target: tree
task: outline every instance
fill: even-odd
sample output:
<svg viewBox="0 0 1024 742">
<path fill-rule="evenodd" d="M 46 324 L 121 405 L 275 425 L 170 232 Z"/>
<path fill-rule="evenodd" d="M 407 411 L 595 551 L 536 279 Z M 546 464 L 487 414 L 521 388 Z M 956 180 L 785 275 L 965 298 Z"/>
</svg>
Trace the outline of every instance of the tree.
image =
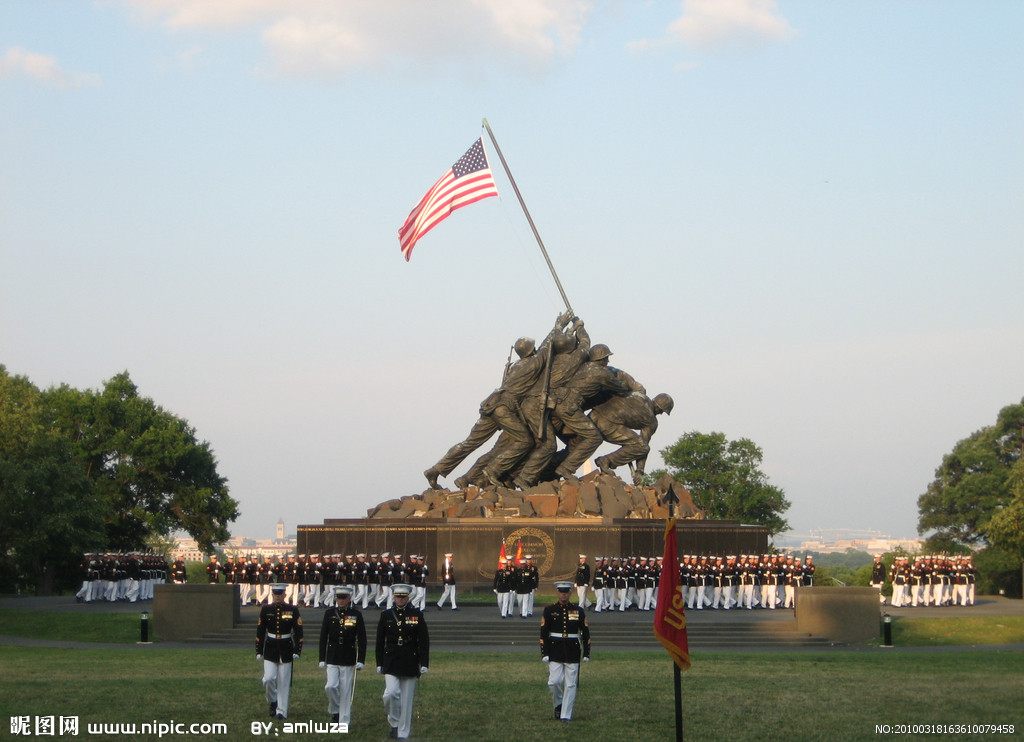
<svg viewBox="0 0 1024 742">
<path fill-rule="evenodd" d="M 208 551 L 229 537 L 227 525 L 238 517 L 237 503 L 228 494 L 227 481 L 216 472 L 216 460 L 208 442 L 198 442 L 193 427 L 139 394 L 126 371 L 108 380 L 101 391 L 77 391 L 64 385 L 48 393 L 54 426 L 60 429 L 73 441 L 104 510 L 109 548 L 124 550 L 141 549 L 149 535 L 166 535 L 176 530 L 186 530 L 197 542 L 199 548 Z"/>
<path fill-rule="evenodd" d="M 90 484 L 69 441 L 48 425 L 41 392 L 24 377 L 12 376 L 0 364 L 0 552 L 4 557 L 0 585 L 21 590 L 34 587 L 40 593 L 52 592 L 56 575 L 74 574 L 80 554 L 104 539 L 103 522 L 92 501 Z"/>
<path fill-rule="evenodd" d="M 936 531 L 929 541 L 930 547 L 964 545 L 975 548 L 990 542 L 990 523 L 995 515 L 1010 507 L 1008 514 L 997 519 L 992 533 L 1005 533 L 1005 520 L 1012 518 L 1017 506 L 1012 506 L 1011 484 L 1020 479 L 1011 479 L 1011 473 L 1019 462 L 1024 441 L 1024 400 L 1020 403 L 1004 407 L 999 413 L 996 423 L 980 430 L 958 442 L 950 453 L 945 455 L 925 493 L 918 498 L 919 516 L 918 532 Z"/>
<path fill-rule="evenodd" d="M 229 537 L 227 525 L 238 517 L 237 503 L 229 496 L 226 480 L 218 474 L 210 444 L 197 441 L 193 427 L 140 395 L 126 372 L 109 380 L 100 391 L 80 391 L 64 385 L 41 392 L 22 377 L 11 377 L 0 365 L 0 546 L 8 572 L 3 583 L 36 587 L 37 591 L 48 592 L 55 564 L 65 576 L 77 576 L 73 568 L 83 550 L 133 551 L 146 549 L 147 539 L 184 529 L 207 551 Z"/>
<path fill-rule="evenodd" d="M 1015 554 L 1024 561 L 1024 457 L 1012 467 L 1008 480 L 1008 486 L 1011 499 L 1005 506 L 998 508 L 992 515 L 986 527 L 986 534 L 993 545 Z"/>
<path fill-rule="evenodd" d="M 736 520 L 746 523 L 765 526 L 771 536 L 789 529 L 788 522 L 781 516 L 791 506 L 782 489 L 770 484 L 760 468 L 763 457 L 762 450 L 747 438 L 729 442 L 723 433 L 717 432 L 706 434 L 694 431 L 681 436 L 676 443 L 661 451 L 662 458 L 668 466 L 670 475 L 688 488 L 696 504 L 704 510 L 710 518 Z"/>
</svg>

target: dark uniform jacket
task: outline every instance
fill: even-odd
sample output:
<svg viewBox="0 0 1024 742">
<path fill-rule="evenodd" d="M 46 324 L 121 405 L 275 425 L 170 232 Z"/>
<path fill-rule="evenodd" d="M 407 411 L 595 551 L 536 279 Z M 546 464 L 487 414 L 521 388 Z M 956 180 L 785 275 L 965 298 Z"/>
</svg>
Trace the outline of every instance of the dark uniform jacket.
<svg viewBox="0 0 1024 742">
<path fill-rule="evenodd" d="M 493 589 L 500 593 L 509 592 L 513 587 L 515 574 L 513 570 L 509 569 L 497 569 L 493 584 Z"/>
<path fill-rule="evenodd" d="M 589 627 L 584 610 L 579 605 L 567 602 L 549 605 L 544 610 L 541 622 L 540 637 L 541 651 L 542 657 L 548 657 L 552 662 L 571 663 L 579 663 L 582 657 L 590 657 L 590 638 Z"/>
<path fill-rule="evenodd" d="M 870 581 L 871 584 L 881 584 L 885 582 L 886 571 L 884 563 L 880 561 L 873 564 L 872 573 Z"/>
<path fill-rule="evenodd" d="M 256 653 L 263 656 L 264 660 L 276 662 L 291 662 L 294 654 L 301 654 L 303 639 L 302 621 L 297 607 L 287 603 L 272 603 L 262 607 L 258 619 L 256 643 Z"/>
<path fill-rule="evenodd" d="M 350 666 L 365 662 L 367 643 L 365 625 L 361 612 L 351 606 L 344 611 L 335 606 L 325 612 L 321 629 L 319 644 L 319 661 L 329 664 Z"/>
<path fill-rule="evenodd" d="M 381 614 L 377 629 L 375 653 L 377 666 L 382 668 L 384 673 L 400 677 L 420 677 L 420 667 L 429 667 L 429 637 L 426 622 L 422 613 L 408 603 L 402 610 L 397 605 Z"/>
<path fill-rule="evenodd" d="M 585 563 L 578 564 L 575 579 L 575 584 L 578 586 L 587 586 L 590 582 L 591 570 L 589 564 Z"/>
<path fill-rule="evenodd" d="M 454 572 L 454 566 L 448 562 L 443 568 L 442 575 L 442 582 L 446 585 L 455 585 L 456 583 Z"/>
</svg>

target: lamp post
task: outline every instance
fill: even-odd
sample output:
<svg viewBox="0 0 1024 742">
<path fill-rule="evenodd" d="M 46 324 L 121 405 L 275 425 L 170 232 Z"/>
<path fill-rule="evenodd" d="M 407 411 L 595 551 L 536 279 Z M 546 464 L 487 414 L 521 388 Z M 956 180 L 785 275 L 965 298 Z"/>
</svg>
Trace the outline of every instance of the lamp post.
<svg viewBox="0 0 1024 742">
<path fill-rule="evenodd" d="M 143 610 L 141 614 L 140 628 L 141 632 L 141 639 L 139 643 L 143 644 L 147 644 L 151 643 L 149 639 L 149 616 L 148 611 Z"/>
</svg>

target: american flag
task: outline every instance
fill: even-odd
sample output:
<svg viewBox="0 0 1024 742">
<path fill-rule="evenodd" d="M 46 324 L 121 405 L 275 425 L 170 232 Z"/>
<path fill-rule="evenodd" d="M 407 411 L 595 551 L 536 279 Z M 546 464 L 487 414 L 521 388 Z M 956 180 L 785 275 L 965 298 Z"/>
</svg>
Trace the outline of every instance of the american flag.
<svg viewBox="0 0 1024 742">
<path fill-rule="evenodd" d="M 410 258 L 412 250 L 418 240 L 457 209 L 487 197 L 499 195 L 491 173 L 481 137 L 427 192 L 412 211 L 399 231 L 400 247 L 407 262 Z"/>
</svg>

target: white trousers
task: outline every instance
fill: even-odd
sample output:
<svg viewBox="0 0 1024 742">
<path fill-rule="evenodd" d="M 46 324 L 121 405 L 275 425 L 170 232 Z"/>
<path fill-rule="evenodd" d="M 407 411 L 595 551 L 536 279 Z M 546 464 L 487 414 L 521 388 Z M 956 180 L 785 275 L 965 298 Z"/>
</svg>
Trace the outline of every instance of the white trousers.
<svg viewBox="0 0 1024 742">
<path fill-rule="evenodd" d="M 571 719 L 577 690 L 580 665 L 579 663 L 561 663 L 552 661 L 548 663 L 549 669 L 548 685 L 552 695 L 554 708 L 561 706 L 561 719 Z"/>
<path fill-rule="evenodd" d="M 277 663 L 272 661 L 264 660 L 264 673 L 262 682 L 265 688 L 267 703 L 277 703 L 277 712 L 283 716 L 287 717 L 291 686 L 292 662 Z"/>
<path fill-rule="evenodd" d="M 328 702 L 328 714 L 339 714 L 339 721 L 346 724 L 350 721 L 351 705 L 354 693 L 356 671 L 355 666 L 344 666 L 330 664 L 326 665 L 326 679 L 325 690 Z"/>
<path fill-rule="evenodd" d="M 425 610 L 426 596 L 426 586 L 415 586 L 414 591 L 414 596 L 412 600 L 413 605 L 420 610 Z"/>
<path fill-rule="evenodd" d="M 76 597 L 86 602 L 91 602 L 93 599 L 93 583 L 91 580 L 87 580 L 82 583 L 80 590 L 76 593 Z"/>
<path fill-rule="evenodd" d="M 511 592 L 498 592 L 497 597 L 498 605 L 500 614 L 502 617 L 511 616 L 514 609 L 515 594 Z"/>
<path fill-rule="evenodd" d="M 387 714 L 387 719 L 389 726 L 398 728 L 397 739 L 407 739 L 411 729 L 412 713 L 417 677 L 401 677 L 385 674 L 385 690 L 382 698 Z"/>
<path fill-rule="evenodd" d="M 589 607 L 590 603 L 587 597 L 588 585 L 579 585 L 575 587 L 578 597 L 578 602 L 580 606 L 584 608 Z"/>
<path fill-rule="evenodd" d="M 450 599 L 451 607 L 453 610 L 457 608 L 456 601 L 456 585 L 452 584 L 449 584 L 444 586 L 443 592 L 441 597 L 436 606 L 440 609 L 446 601 Z"/>
</svg>

